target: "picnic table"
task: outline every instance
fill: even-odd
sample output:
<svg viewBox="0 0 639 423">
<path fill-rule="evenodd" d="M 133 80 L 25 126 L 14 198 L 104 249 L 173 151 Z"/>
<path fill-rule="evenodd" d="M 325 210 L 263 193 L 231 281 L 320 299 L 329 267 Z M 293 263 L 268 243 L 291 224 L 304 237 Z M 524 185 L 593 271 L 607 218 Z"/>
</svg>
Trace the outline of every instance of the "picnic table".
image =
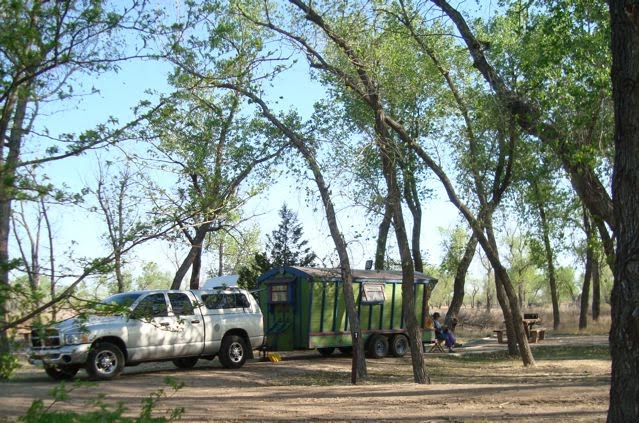
<svg viewBox="0 0 639 423">
<path fill-rule="evenodd" d="M 535 343 L 544 339 L 545 337 L 545 328 L 539 327 L 535 327 L 535 325 L 540 325 L 542 321 L 537 313 L 524 313 L 522 320 L 524 327 L 525 332 L 528 339 L 530 343 Z M 498 343 L 504 343 L 504 337 L 505 329 L 498 329 L 493 331 L 497 334 Z"/>
</svg>

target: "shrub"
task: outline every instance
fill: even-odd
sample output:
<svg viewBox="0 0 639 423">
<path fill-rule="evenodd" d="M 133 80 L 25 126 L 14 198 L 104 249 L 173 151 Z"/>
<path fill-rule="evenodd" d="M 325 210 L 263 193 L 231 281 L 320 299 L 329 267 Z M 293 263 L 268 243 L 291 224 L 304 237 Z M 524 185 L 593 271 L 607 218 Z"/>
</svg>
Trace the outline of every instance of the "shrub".
<svg viewBox="0 0 639 423">
<path fill-rule="evenodd" d="M 6 380 L 11 379 L 14 375 L 16 370 L 20 367 L 19 360 L 18 356 L 11 353 L 5 352 L 0 354 L 0 380 Z"/>
</svg>

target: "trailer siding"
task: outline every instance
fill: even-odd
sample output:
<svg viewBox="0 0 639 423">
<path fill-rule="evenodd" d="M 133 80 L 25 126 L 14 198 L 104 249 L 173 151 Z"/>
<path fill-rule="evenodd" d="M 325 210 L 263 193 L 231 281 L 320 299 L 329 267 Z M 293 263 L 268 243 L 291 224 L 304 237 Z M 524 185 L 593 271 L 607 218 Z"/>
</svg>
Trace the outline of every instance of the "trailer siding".
<svg viewBox="0 0 639 423">
<path fill-rule="evenodd" d="M 267 342 L 270 349 L 284 351 L 290 350 L 335 347 L 347 347 L 351 345 L 350 325 L 346 313 L 346 307 L 343 295 L 343 282 L 335 271 L 290 267 L 267 272 L 258 279 L 260 301 L 264 314 Z M 382 278 L 368 277 L 372 272 L 356 271 L 365 276 L 356 277 L 353 283 L 354 298 L 360 322 L 361 335 L 365 342 L 372 334 L 381 333 L 390 336 L 397 333 L 406 333 L 402 314 L 401 275 L 384 272 Z M 423 322 L 428 314 L 428 294 L 437 281 L 420 274 L 422 278 L 416 281 L 414 286 L 415 312 L 418 321 Z M 366 303 L 363 299 L 363 283 L 383 284 L 384 301 Z M 272 286 L 287 283 L 288 301 L 272 302 L 270 297 Z M 423 333 L 423 342 L 429 342 L 432 333 L 426 329 Z M 381 294 L 370 294 L 370 290 L 376 288 L 368 286 L 368 297 Z"/>
</svg>

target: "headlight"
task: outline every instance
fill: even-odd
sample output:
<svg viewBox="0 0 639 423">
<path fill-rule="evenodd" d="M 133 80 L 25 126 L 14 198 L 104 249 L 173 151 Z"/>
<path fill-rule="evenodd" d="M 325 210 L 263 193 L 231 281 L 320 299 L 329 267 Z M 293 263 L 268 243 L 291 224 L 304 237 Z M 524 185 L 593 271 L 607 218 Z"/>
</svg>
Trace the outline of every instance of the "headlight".
<svg viewBox="0 0 639 423">
<path fill-rule="evenodd" d="M 89 342 L 87 334 L 79 333 L 74 333 L 70 334 L 65 334 L 64 337 L 64 343 L 67 345 L 82 344 L 87 343 Z"/>
</svg>

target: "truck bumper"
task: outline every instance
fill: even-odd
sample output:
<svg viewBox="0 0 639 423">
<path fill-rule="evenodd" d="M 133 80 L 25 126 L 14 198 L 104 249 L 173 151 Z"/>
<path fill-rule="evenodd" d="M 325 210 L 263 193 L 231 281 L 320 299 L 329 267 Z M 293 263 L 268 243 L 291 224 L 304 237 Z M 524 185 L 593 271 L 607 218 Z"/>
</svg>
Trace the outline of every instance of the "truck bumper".
<svg viewBox="0 0 639 423">
<path fill-rule="evenodd" d="M 29 351 L 28 362 L 33 365 L 43 366 L 46 365 L 57 365 L 82 364 L 86 363 L 91 344 L 80 344 L 78 345 L 72 345 L 54 349 L 33 349 Z"/>
</svg>

